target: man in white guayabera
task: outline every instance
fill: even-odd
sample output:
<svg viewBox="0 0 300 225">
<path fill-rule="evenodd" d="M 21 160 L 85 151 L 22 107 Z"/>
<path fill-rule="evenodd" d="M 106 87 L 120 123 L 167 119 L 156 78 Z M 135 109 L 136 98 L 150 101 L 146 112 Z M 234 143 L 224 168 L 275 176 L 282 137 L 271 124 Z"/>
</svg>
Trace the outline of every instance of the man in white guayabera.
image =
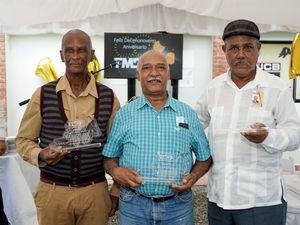
<svg viewBox="0 0 300 225">
<path fill-rule="evenodd" d="M 297 150 L 300 142 L 300 122 L 292 99 L 291 88 L 284 84 L 281 79 L 271 74 L 266 73 L 256 66 L 261 46 L 259 29 L 254 22 L 246 20 L 237 20 L 228 24 L 224 29 L 223 38 L 224 42 L 223 49 L 230 68 L 227 72 L 215 78 L 208 86 L 198 103 L 198 115 L 204 127 L 209 127 L 208 134 L 210 144 L 212 151 L 213 164 L 209 174 L 208 193 L 209 202 L 208 209 L 209 225 L 285 225 L 287 205 L 285 201 L 281 179 L 281 167 L 280 162 L 283 151 Z"/>
</svg>

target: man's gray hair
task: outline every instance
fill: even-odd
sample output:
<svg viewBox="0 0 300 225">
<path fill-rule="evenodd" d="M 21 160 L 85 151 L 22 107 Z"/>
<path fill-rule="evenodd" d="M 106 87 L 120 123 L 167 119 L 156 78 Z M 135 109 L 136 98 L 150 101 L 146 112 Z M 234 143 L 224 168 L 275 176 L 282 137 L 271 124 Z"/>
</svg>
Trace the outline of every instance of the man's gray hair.
<svg viewBox="0 0 300 225">
<path fill-rule="evenodd" d="M 154 52 L 160 54 L 165 60 L 166 65 L 168 70 L 169 70 L 169 65 L 165 56 L 166 55 L 164 55 L 160 52 L 152 49 L 150 50 L 149 50 L 145 52 L 140 56 L 137 64 L 137 69 L 135 70 L 139 71 L 141 68 L 141 59 L 146 55 L 152 52 Z"/>
</svg>

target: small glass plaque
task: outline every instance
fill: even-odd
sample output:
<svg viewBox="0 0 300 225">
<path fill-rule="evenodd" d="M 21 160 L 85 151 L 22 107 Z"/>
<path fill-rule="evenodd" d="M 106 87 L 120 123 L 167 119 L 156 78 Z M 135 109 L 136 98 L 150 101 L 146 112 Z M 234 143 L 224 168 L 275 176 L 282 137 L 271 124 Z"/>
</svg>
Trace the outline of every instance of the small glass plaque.
<svg viewBox="0 0 300 225">
<path fill-rule="evenodd" d="M 93 118 L 93 119 L 86 122 L 82 120 L 74 121 L 70 122 L 69 120 L 65 125 L 65 130 L 62 136 L 62 137 L 54 139 L 52 143 L 49 145 L 52 146 L 54 150 L 55 148 L 56 147 L 61 147 L 67 150 L 68 151 L 76 151 L 94 147 L 100 147 L 102 143 L 91 143 L 93 140 L 93 138 L 100 137 L 102 133 L 95 118 Z"/>
<path fill-rule="evenodd" d="M 138 171 L 144 183 L 145 184 L 152 183 L 161 184 L 169 186 L 169 185 L 174 184 L 181 185 L 183 177 L 188 173 L 189 173 L 192 167 L 192 160 L 190 155 L 185 153 L 183 154 L 158 153 L 155 162 L 150 166 L 146 166 L 142 168 Z"/>
</svg>

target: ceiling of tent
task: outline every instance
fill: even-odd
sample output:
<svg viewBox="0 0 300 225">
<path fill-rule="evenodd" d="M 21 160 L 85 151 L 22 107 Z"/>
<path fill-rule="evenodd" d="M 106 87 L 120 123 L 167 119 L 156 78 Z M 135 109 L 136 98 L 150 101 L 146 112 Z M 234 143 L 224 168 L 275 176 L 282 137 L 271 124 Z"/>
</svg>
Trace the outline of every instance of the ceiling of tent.
<svg viewBox="0 0 300 225">
<path fill-rule="evenodd" d="M 242 18 L 252 20 L 258 24 L 261 32 L 278 31 L 300 32 L 300 0 L 288 0 L 284 1 L 278 0 L 56 0 L 0 0 L 0 32 L 11 34 L 32 34 L 47 33 L 51 32 L 56 33 L 63 33 L 72 28 L 78 28 L 83 29 L 90 34 L 102 34 L 105 32 L 148 32 L 165 31 L 175 33 L 186 33 L 196 35 L 220 35 L 224 27 L 229 21 Z"/>
</svg>

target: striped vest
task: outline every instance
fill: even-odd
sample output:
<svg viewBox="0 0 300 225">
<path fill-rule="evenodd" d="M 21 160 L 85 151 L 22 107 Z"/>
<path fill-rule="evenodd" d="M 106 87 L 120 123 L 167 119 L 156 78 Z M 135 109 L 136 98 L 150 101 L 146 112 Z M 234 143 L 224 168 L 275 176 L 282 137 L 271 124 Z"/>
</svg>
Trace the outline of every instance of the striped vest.
<svg viewBox="0 0 300 225">
<path fill-rule="evenodd" d="M 106 181 L 103 165 L 102 147 L 100 148 L 91 148 L 72 152 L 68 154 L 54 166 L 50 165 L 40 168 L 41 171 L 40 176 L 41 180 L 48 180 L 63 185 L 82 185 L 94 182 Z M 42 125 L 39 138 L 41 140 L 39 144 L 41 148 L 45 148 L 56 138 L 62 137 L 65 128 L 64 126 L 67 121 L 66 115 L 64 111 L 62 99 L 60 92 L 56 93 L 56 86 L 58 81 L 54 81 L 42 86 L 41 92 L 41 107 Z M 101 142 L 103 147 L 107 138 L 107 132 L 106 132 L 108 121 L 111 115 L 113 106 L 114 96 L 111 89 L 99 83 L 96 83 L 99 99 L 95 98 L 95 111 L 94 116 L 99 126 L 102 133 L 101 136 L 93 139 L 92 143 Z"/>
</svg>

